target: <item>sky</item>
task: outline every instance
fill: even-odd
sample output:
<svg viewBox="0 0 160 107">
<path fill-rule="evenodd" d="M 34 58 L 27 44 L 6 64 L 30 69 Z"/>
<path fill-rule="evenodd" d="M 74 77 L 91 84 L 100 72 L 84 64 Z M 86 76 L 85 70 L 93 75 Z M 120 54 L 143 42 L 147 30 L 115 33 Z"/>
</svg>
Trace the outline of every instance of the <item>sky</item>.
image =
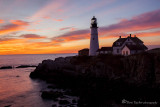
<svg viewBox="0 0 160 107">
<path fill-rule="evenodd" d="M 130 34 L 135 35 L 143 41 L 146 46 L 150 49 L 160 47 L 160 0 L 0 0 L 0 55 L 17 54 L 52 54 L 59 53 L 77 53 L 81 49 L 85 48 L 89 48 L 90 38 L 90 27 L 91 19 L 94 15 L 97 18 L 99 35 L 99 43 L 100 47 L 105 47 L 112 46 L 113 42 L 119 38 L 119 36 L 126 37 Z"/>
</svg>

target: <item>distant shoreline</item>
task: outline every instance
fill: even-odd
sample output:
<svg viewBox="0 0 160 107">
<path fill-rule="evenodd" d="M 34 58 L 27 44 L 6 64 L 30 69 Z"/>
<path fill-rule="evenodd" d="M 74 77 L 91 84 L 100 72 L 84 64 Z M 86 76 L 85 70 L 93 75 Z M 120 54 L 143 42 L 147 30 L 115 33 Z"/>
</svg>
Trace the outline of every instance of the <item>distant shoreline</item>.
<svg viewBox="0 0 160 107">
<path fill-rule="evenodd" d="M 77 54 L 78 56 L 78 53 L 54 53 L 56 54 L 52 53 L 51 54 L 47 53 L 49 54 L 5 54 L 7 55 L 0 54 L 0 56 L 5 56 L 12 55 L 10 56 L 15 55 L 60 55 L 63 54 L 61 55 L 66 54 Z"/>
</svg>

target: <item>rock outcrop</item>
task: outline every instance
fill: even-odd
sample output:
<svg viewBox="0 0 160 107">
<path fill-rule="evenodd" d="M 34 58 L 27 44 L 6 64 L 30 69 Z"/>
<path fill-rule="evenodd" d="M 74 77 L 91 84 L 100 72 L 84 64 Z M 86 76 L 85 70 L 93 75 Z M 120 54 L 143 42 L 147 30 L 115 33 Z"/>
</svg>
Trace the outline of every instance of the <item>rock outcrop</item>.
<svg viewBox="0 0 160 107">
<path fill-rule="evenodd" d="M 10 66 L 4 66 L 0 67 L 0 69 L 12 69 L 14 67 Z"/>
<path fill-rule="evenodd" d="M 160 54 L 148 53 L 140 53 L 142 54 L 131 55 L 126 57 L 122 56 L 106 55 L 102 55 L 93 57 L 89 56 L 76 56 L 64 58 L 58 58 L 54 60 L 45 60 L 40 64 L 36 68 L 30 75 L 31 78 L 40 78 L 45 80 L 48 82 L 56 84 L 59 87 L 69 89 L 73 90 L 70 92 L 72 95 L 76 95 L 80 97 L 80 99 L 78 102 L 78 106 L 82 107 L 93 106 L 111 105 L 116 103 L 117 104 L 121 104 L 122 99 L 126 99 L 135 101 L 139 100 L 146 101 L 154 100 L 158 102 L 160 101 Z M 97 105 L 101 103 L 103 105 Z"/>
</svg>

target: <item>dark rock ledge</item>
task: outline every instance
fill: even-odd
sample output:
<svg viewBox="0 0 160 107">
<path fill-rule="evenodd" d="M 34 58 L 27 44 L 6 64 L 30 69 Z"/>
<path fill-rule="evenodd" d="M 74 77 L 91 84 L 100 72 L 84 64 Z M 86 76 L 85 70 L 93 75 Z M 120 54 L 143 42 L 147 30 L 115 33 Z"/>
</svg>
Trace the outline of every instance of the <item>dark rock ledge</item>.
<svg viewBox="0 0 160 107">
<path fill-rule="evenodd" d="M 16 67 L 12 66 L 4 66 L 0 67 L 0 69 L 8 69 L 19 68 L 23 68 L 34 67 L 38 67 L 35 65 L 20 65 Z"/>
<path fill-rule="evenodd" d="M 0 67 L 0 69 L 12 69 L 14 67 L 10 66 L 4 66 Z"/>
<path fill-rule="evenodd" d="M 49 98 L 53 99 L 58 98 L 63 96 L 62 94 L 67 94 L 75 96 L 79 96 L 78 105 L 80 107 L 88 107 L 111 106 L 124 106 L 128 104 L 122 104 L 123 99 L 130 101 L 141 101 L 141 102 L 145 101 L 152 102 L 156 100 L 157 104 L 152 106 L 160 106 L 160 54 L 148 53 L 142 53 L 140 54 L 133 55 L 125 57 L 123 56 L 106 55 L 102 55 L 94 57 L 86 56 L 76 56 L 63 58 L 61 57 L 54 60 L 46 60 L 42 61 L 30 75 L 31 78 L 37 78 L 42 79 L 50 83 L 56 85 L 53 87 L 49 87 L 52 88 L 57 87 L 63 89 L 67 89 L 71 90 L 61 94 L 59 92 L 42 92 L 42 98 Z M 71 105 L 66 101 L 59 101 L 60 104 Z M 131 105 L 134 106 L 141 106 L 139 105 Z"/>
</svg>

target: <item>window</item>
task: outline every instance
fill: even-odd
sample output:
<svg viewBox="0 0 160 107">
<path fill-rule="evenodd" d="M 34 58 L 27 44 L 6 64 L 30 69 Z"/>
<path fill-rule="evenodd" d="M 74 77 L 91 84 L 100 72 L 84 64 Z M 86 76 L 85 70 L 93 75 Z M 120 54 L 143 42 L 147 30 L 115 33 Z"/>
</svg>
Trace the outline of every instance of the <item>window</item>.
<svg viewBox="0 0 160 107">
<path fill-rule="evenodd" d="M 126 51 L 126 55 L 128 55 L 128 51 Z"/>
<path fill-rule="evenodd" d="M 123 55 L 125 55 L 125 51 L 123 51 Z"/>
<path fill-rule="evenodd" d="M 119 49 L 117 49 L 117 53 L 119 53 Z"/>
<path fill-rule="evenodd" d="M 119 45 L 119 42 L 115 43 L 118 45 Z"/>
</svg>

